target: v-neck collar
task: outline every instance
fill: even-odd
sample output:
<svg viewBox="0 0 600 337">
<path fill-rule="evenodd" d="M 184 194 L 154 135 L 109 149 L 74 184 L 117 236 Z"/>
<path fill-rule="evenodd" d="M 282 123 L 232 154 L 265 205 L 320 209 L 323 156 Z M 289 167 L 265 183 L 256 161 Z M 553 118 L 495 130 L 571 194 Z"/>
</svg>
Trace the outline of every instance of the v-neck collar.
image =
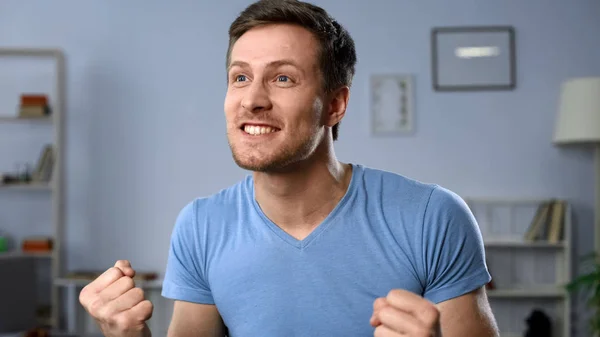
<svg viewBox="0 0 600 337">
<path fill-rule="evenodd" d="M 248 178 L 247 192 L 256 211 L 267 227 L 271 230 L 281 239 L 288 244 L 300 250 L 305 248 L 317 237 L 333 224 L 337 219 L 337 215 L 342 212 L 355 192 L 359 177 L 362 173 L 362 169 L 360 165 L 350 164 L 352 168 L 350 183 L 344 195 L 335 207 L 327 216 L 308 236 L 301 240 L 294 237 L 278 226 L 265 215 L 257 201 L 255 195 L 254 182 L 251 174 Z"/>
</svg>

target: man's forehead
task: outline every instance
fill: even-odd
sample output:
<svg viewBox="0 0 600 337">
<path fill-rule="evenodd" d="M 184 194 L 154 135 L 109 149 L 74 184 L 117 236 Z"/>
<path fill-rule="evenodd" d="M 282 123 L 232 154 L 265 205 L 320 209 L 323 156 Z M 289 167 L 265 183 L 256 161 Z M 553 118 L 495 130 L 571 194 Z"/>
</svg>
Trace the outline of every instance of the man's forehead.
<svg viewBox="0 0 600 337">
<path fill-rule="evenodd" d="M 298 63 L 306 63 L 314 60 L 318 49 L 318 45 L 312 34 L 303 28 L 289 25 L 271 25 L 263 27 L 257 27 L 250 30 L 241 36 L 234 44 L 231 51 L 231 60 L 234 61 L 266 63 L 276 62 L 282 60 L 292 60 Z"/>
</svg>

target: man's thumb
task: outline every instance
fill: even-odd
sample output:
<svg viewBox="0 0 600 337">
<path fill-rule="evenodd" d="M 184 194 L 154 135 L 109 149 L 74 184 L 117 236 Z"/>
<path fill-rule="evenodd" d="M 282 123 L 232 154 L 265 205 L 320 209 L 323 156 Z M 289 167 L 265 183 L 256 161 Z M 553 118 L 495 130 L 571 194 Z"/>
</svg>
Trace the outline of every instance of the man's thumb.
<svg viewBox="0 0 600 337">
<path fill-rule="evenodd" d="M 132 279 L 135 275 L 135 271 L 131 266 L 130 262 L 126 260 L 120 260 L 115 263 L 115 267 L 120 269 L 125 276 L 132 277 Z"/>
</svg>

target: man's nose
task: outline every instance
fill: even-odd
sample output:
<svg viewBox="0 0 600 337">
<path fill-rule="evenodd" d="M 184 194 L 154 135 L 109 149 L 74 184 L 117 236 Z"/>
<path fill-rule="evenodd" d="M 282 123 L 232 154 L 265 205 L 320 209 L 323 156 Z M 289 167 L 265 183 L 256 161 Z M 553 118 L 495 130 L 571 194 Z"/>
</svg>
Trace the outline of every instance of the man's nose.
<svg viewBox="0 0 600 337">
<path fill-rule="evenodd" d="M 243 99 L 241 103 L 244 109 L 250 112 L 259 112 L 265 110 L 271 109 L 271 103 L 268 89 L 262 81 L 254 81 L 248 86 Z"/>
</svg>

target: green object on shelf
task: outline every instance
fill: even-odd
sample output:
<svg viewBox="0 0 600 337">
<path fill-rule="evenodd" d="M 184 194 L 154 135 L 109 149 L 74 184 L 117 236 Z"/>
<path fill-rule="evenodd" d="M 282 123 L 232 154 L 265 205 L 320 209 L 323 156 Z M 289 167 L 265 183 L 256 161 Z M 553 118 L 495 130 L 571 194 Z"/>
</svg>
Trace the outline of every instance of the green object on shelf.
<svg viewBox="0 0 600 337">
<path fill-rule="evenodd" d="M 6 237 L 0 236 L 0 253 L 5 252 L 8 250 L 8 241 Z"/>
</svg>

